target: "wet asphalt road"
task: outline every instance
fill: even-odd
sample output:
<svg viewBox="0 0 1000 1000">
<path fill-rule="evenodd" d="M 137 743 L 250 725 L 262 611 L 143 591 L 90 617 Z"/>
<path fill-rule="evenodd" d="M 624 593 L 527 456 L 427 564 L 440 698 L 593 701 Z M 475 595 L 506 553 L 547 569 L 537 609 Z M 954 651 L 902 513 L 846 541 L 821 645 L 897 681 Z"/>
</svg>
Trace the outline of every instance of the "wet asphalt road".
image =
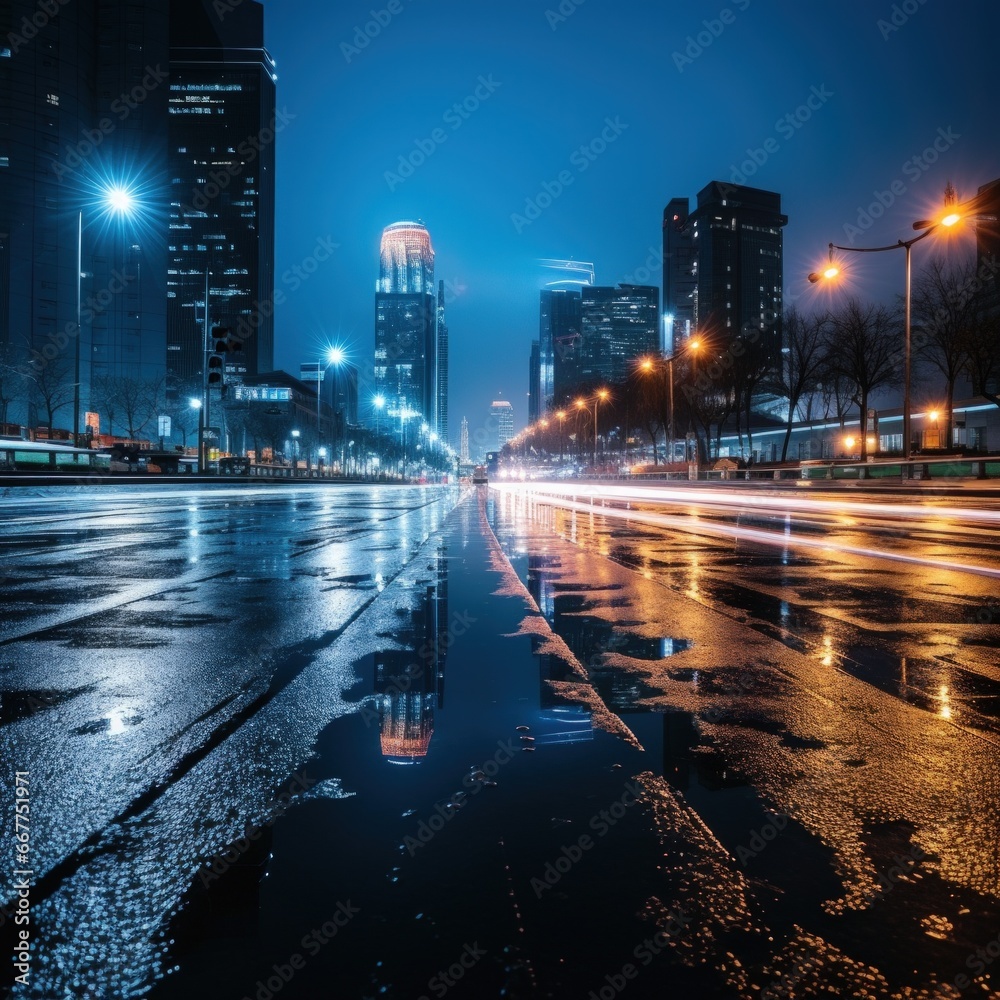
<svg viewBox="0 0 1000 1000">
<path fill-rule="evenodd" d="M 456 489 L 308 487 L 9 491 L 1 500 L 4 609 L 0 626 L 0 785 L 8 808 L 12 771 L 31 773 L 34 951 L 31 986 L 14 988 L 14 997 L 378 997 L 464 996 L 953 997 L 998 995 L 990 948 L 1000 934 L 1000 725 L 1000 554 L 992 504 L 973 500 L 974 512 L 910 510 L 901 498 L 865 497 L 872 509 L 727 496 L 542 496 L 511 488 L 460 496 Z M 7 952 L 13 922 L 0 914 L 0 943 Z"/>
</svg>

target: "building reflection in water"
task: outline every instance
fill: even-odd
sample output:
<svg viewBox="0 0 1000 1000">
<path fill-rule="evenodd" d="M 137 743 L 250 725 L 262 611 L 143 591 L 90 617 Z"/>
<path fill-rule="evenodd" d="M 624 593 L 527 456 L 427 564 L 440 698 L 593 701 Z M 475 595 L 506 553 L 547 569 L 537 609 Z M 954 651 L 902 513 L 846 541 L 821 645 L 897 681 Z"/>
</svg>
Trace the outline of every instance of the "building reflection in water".
<svg viewBox="0 0 1000 1000">
<path fill-rule="evenodd" d="M 374 690 L 379 714 L 381 752 L 387 762 L 399 765 L 412 765 L 420 762 L 427 756 L 433 734 L 435 710 L 444 707 L 444 680 L 448 645 L 448 591 L 446 550 L 442 549 L 436 556 L 437 580 L 427 587 L 417 607 L 412 610 L 409 621 L 397 633 L 397 638 L 407 649 L 376 653 L 374 664 Z"/>
</svg>

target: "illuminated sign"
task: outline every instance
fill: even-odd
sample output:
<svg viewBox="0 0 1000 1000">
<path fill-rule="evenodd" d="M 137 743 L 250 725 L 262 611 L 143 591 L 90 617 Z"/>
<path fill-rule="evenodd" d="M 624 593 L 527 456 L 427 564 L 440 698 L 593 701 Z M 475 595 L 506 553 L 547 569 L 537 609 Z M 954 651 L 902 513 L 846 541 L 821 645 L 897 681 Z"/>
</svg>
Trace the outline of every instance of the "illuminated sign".
<svg viewBox="0 0 1000 1000">
<path fill-rule="evenodd" d="M 290 388 L 263 386 L 237 386 L 235 398 L 240 401 L 255 402 L 291 402 L 292 397 Z"/>
</svg>

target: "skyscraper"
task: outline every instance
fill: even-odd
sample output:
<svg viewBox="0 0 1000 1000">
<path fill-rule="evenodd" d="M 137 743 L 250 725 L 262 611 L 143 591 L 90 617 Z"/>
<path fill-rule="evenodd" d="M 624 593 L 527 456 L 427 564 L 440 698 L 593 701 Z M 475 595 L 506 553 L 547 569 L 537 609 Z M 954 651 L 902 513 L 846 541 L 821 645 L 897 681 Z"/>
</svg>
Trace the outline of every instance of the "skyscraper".
<svg viewBox="0 0 1000 1000">
<path fill-rule="evenodd" d="M 433 294 L 434 266 L 435 254 L 431 245 L 430 234 L 422 222 L 404 222 L 393 223 L 383 231 L 380 249 L 380 275 L 377 287 L 377 292 L 390 293 Z"/>
<path fill-rule="evenodd" d="M 170 141 L 168 161 L 172 183 L 169 236 L 167 369 L 172 389 L 200 382 L 205 361 L 204 344 L 205 299 L 207 286 L 209 320 L 231 329 L 244 345 L 242 353 L 227 357 L 227 379 L 273 370 L 275 142 L 286 121 L 276 113 L 275 63 L 264 46 L 263 6 L 253 0 L 221 5 L 205 0 L 172 0 L 170 7 Z"/>
<path fill-rule="evenodd" d="M 448 404 L 449 382 L 449 331 L 446 321 L 444 280 L 439 283 L 437 303 L 436 364 L 435 378 L 436 398 L 434 424 L 440 440 L 444 442 L 448 442 Z"/>
<path fill-rule="evenodd" d="M 460 461 L 464 464 L 468 464 L 470 461 L 468 419 L 463 417 L 461 423 L 460 450 Z"/>
<path fill-rule="evenodd" d="M 514 415 L 512 403 L 501 400 L 492 402 L 490 413 L 492 422 L 497 430 L 497 444 L 495 450 L 499 452 L 510 439 L 514 437 Z"/>
<path fill-rule="evenodd" d="M 690 336 L 694 328 L 697 309 L 697 257 L 693 231 L 688 225 L 689 203 L 688 198 L 675 198 L 670 201 L 664 210 L 663 223 L 663 260 L 662 315 L 664 323 L 664 335 L 661 349 L 667 354 L 673 354 L 683 340 Z"/>
<path fill-rule="evenodd" d="M 15 415 L 31 423 L 39 422 L 45 408 L 42 398 L 58 382 L 57 426 L 70 427 L 73 410 L 80 411 L 76 431 L 82 431 L 82 411 L 89 403 L 92 375 L 134 378 L 153 384 L 163 377 L 165 319 L 163 239 L 158 231 L 165 217 L 167 196 L 163 167 L 166 149 L 167 0 L 136 5 L 117 0 L 58 5 L 57 16 L 45 16 L 36 2 L 12 0 L 0 4 L 0 344 L 36 362 L 28 407 Z M 116 213 L 107 197 L 114 190 L 117 194 Z M 134 211 L 124 211 L 127 189 Z M 27 38 L 22 25 L 29 24 L 33 33 Z"/>
<path fill-rule="evenodd" d="M 789 220 L 781 213 L 780 194 L 714 181 L 698 193 L 698 206 L 688 221 L 697 250 L 697 326 L 724 342 L 757 330 L 757 340 L 765 356 L 775 361 L 779 358 L 782 343 L 783 275 L 783 228 Z"/>
<path fill-rule="evenodd" d="M 594 286 L 582 289 L 581 339 L 578 355 L 578 376 L 581 382 L 601 382 L 622 381 L 629 375 L 638 359 L 655 351 L 660 347 L 659 324 L 659 290 L 652 286 L 620 285 L 616 287 Z"/>
<path fill-rule="evenodd" d="M 545 411 L 541 408 L 540 397 L 540 340 L 532 340 L 529 362 L 529 413 L 528 417 L 529 423 L 535 423 Z"/>
<path fill-rule="evenodd" d="M 429 232 L 420 222 L 400 222 L 389 226 L 383 231 L 380 250 L 380 273 L 376 286 L 375 356 L 375 392 L 386 400 L 387 413 L 402 420 L 417 415 L 430 424 L 437 425 L 440 389 L 438 310 L 443 290 L 435 297 L 433 279 L 434 255 Z M 445 357 L 444 389 L 447 393 L 447 361 Z"/>
<path fill-rule="evenodd" d="M 579 380 L 577 356 L 581 332 L 581 293 L 579 289 L 545 288 L 540 293 L 539 359 L 539 412 L 544 413 L 563 404 Z"/>
</svg>

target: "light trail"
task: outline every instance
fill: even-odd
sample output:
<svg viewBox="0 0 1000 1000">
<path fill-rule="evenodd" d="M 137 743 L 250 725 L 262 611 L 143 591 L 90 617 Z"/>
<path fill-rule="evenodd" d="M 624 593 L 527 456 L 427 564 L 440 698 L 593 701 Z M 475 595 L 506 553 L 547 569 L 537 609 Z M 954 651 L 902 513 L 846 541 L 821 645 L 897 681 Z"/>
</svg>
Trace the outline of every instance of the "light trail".
<svg viewBox="0 0 1000 1000">
<path fill-rule="evenodd" d="M 594 515 L 647 524 L 692 534 L 739 539 L 769 546 L 815 550 L 830 554 L 885 560 L 936 569 L 1000 578 L 1000 568 L 957 562 L 838 543 L 789 533 L 692 520 L 690 516 L 628 510 L 616 507 L 599 507 L 570 498 L 590 491 L 573 490 L 557 491 L 546 487 L 542 490 L 500 484 L 496 488 L 501 492 L 530 494 L 539 502 Z M 600 487 L 595 489 L 594 496 L 600 495 L 598 491 L 613 490 L 617 488 Z M 691 502 L 691 493 L 683 490 L 679 495 Z M 867 505 L 883 512 L 886 508 L 876 505 Z M 910 515 L 919 508 L 909 506 Z M 644 490 L 646 495 L 637 499 L 650 499 Z"/>
<path fill-rule="evenodd" d="M 870 514 L 874 516 L 894 515 L 898 517 L 925 520 L 930 518 L 972 521 L 1000 526 L 1000 509 L 933 506 L 892 502 L 876 503 L 853 499 L 833 500 L 812 497 L 804 498 L 773 493 L 743 492 L 728 489 L 714 489 L 588 485 L 571 486 L 553 483 L 512 484 L 502 483 L 491 484 L 495 489 L 564 497 L 589 497 L 652 503 L 665 502 L 687 505 L 695 504 L 725 508 L 758 508 L 766 512 L 826 512 L 838 514 Z"/>
</svg>

